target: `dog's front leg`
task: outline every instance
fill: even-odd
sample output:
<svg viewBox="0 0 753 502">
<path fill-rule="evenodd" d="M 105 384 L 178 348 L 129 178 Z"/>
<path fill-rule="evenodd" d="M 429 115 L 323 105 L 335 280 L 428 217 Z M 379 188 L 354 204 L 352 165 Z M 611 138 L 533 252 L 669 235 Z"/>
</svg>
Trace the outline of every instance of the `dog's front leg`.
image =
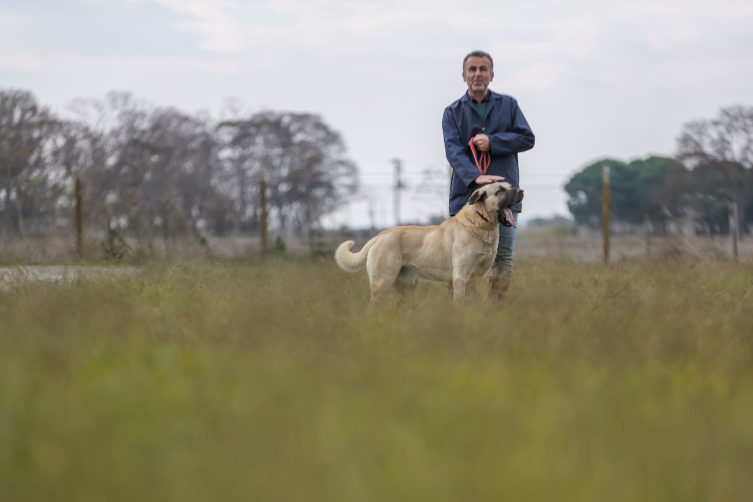
<svg viewBox="0 0 753 502">
<path fill-rule="evenodd" d="M 475 277 L 471 277 L 466 284 L 466 297 L 469 301 L 473 301 L 477 299 L 479 295 L 478 290 L 478 286 L 479 280 Z"/>
<path fill-rule="evenodd" d="M 458 276 L 458 277 L 453 278 L 453 299 L 456 304 L 463 303 L 466 297 L 466 288 L 468 280 L 467 278 Z"/>
<path fill-rule="evenodd" d="M 463 303 L 466 299 L 466 291 L 469 280 L 471 279 L 474 268 L 473 263 L 469 263 L 468 259 L 464 252 L 458 252 L 453 257 L 453 297 L 455 304 Z"/>
</svg>

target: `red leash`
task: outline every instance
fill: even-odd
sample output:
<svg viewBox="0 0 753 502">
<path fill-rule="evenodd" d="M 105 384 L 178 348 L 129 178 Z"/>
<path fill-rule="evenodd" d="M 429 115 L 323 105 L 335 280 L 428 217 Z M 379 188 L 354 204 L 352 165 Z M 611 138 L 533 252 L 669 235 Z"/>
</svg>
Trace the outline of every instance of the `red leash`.
<svg viewBox="0 0 753 502">
<path fill-rule="evenodd" d="M 482 151 L 478 158 L 473 140 L 475 139 L 475 136 L 470 139 L 469 145 L 473 154 L 474 160 L 476 166 L 482 174 L 486 174 L 487 170 L 490 165 L 490 156 L 489 151 Z"/>
</svg>

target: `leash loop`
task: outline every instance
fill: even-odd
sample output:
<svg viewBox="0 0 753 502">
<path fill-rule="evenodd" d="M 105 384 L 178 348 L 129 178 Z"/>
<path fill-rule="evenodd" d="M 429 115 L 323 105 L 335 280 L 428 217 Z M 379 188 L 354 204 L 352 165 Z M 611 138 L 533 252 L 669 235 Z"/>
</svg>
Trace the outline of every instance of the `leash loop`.
<svg viewBox="0 0 753 502">
<path fill-rule="evenodd" d="M 476 166 L 482 174 L 486 174 L 487 170 L 490 165 L 490 155 L 489 151 L 482 151 L 478 156 L 473 142 L 475 138 L 475 136 L 470 139 L 469 144 L 473 155 L 474 161 Z"/>
</svg>

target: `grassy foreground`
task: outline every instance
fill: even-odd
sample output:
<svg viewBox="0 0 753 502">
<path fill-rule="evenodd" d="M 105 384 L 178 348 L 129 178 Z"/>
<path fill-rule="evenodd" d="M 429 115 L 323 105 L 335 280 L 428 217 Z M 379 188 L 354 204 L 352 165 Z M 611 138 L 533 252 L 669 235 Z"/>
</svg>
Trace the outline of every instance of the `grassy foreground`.
<svg viewBox="0 0 753 502">
<path fill-rule="evenodd" d="M 549 262 L 518 262 L 511 297 L 503 308 L 483 302 L 457 309 L 446 300 L 444 284 L 422 284 L 410 304 L 369 311 L 366 272 L 350 276 L 326 261 L 319 264 L 273 264 L 263 267 L 231 267 L 196 264 L 148 268 L 137 276 L 85 280 L 70 286 L 30 285 L 15 291 L 0 291 L 0 501 L 206 501 L 210 500 L 375 501 L 577 501 L 725 501 L 753 499 L 753 265 L 715 262 L 632 264 L 611 267 Z"/>
</svg>

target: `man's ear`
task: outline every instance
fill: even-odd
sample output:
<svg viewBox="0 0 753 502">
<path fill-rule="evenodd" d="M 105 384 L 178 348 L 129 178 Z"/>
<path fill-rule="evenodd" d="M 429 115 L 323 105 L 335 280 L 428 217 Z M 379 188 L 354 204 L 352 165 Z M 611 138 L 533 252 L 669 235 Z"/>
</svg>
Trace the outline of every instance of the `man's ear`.
<svg viewBox="0 0 753 502">
<path fill-rule="evenodd" d="M 473 192 L 469 200 L 469 204 L 475 204 L 478 202 L 482 202 L 486 199 L 487 195 L 485 191 L 482 190 L 484 189 L 477 189 L 477 190 Z"/>
</svg>

